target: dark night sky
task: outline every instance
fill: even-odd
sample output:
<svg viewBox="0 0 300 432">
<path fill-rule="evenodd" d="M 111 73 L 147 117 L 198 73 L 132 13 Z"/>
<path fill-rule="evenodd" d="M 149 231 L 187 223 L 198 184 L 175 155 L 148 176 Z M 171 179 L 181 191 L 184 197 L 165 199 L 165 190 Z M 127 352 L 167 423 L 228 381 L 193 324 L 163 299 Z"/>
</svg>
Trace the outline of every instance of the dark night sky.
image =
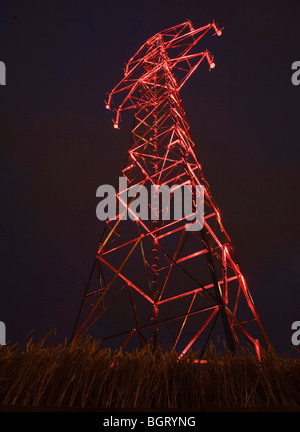
<svg viewBox="0 0 300 432">
<path fill-rule="evenodd" d="M 195 28 L 205 25 L 215 19 L 224 29 L 222 37 L 206 37 L 202 46 L 215 54 L 216 68 L 209 74 L 207 67 L 200 67 L 186 85 L 181 94 L 199 160 L 221 211 L 223 222 L 231 237 L 267 334 L 278 353 L 291 351 L 291 324 L 300 319 L 299 191 L 300 136 L 299 107 L 300 87 L 291 84 L 292 62 L 300 60 L 300 7 L 298 1 L 242 0 L 153 1 L 146 3 L 139 1 L 10 1 L 0 0 L 0 60 L 6 63 L 7 86 L 0 86 L 1 192 L 1 287 L 0 320 L 6 323 L 8 340 L 22 341 L 32 328 L 38 338 L 54 327 L 58 329 L 57 337 L 62 340 L 70 335 L 100 237 L 103 224 L 96 219 L 96 189 L 101 183 L 116 184 L 129 144 L 130 130 L 125 126 L 116 132 L 112 127 L 111 116 L 104 106 L 105 95 L 122 77 L 123 65 L 147 39 L 157 32 L 190 19 Z"/>
</svg>

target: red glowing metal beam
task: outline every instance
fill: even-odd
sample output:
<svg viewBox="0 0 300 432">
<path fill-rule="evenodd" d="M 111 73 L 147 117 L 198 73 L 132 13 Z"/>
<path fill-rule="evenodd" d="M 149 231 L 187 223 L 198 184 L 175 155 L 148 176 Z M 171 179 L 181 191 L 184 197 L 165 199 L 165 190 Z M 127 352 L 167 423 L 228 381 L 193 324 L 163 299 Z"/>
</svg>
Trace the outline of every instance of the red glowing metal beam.
<svg viewBox="0 0 300 432">
<path fill-rule="evenodd" d="M 191 301 L 189 307 L 187 311 L 187 315 L 185 316 L 180 328 L 177 335 L 173 348 L 175 349 L 180 337 L 183 330 L 186 324 L 188 318 L 188 314 L 189 314 L 194 303 L 194 301 L 196 297 L 197 293 L 195 292 Z"/>
<path fill-rule="evenodd" d="M 211 322 L 212 318 L 216 315 L 219 310 L 219 308 L 220 307 L 216 306 L 212 313 L 206 320 L 195 335 L 181 353 L 178 358 L 180 360 L 191 347 L 195 342 L 200 335 L 204 330 L 209 323 Z"/>
<path fill-rule="evenodd" d="M 207 253 L 208 251 L 208 249 L 205 249 L 195 252 L 194 253 L 181 258 L 176 260 L 177 263 L 179 263 L 183 261 L 185 261 L 189 259 L 191 259 L 200 255 L 204 253 Z"/>
<path fill-rule="evenodd" d="M 188 296 L 193 295 L 196 293 L 200 293 L 201 291 L 210 289 L 214 287 L 214 284 L 212 283 L 196 289 L 182 293 L 172 297 L 166 298 L 168 299 L 160 300 L 158 303 L 159 305 L 173 301 Z M 228 277 L 227 282 L 231 282 L 239 278 L 237 276 L 233 276 L 229 278 Z M 219 284 L 221 285 L 225 282 L 222 280 L 218 281 Z"/>
</svg>

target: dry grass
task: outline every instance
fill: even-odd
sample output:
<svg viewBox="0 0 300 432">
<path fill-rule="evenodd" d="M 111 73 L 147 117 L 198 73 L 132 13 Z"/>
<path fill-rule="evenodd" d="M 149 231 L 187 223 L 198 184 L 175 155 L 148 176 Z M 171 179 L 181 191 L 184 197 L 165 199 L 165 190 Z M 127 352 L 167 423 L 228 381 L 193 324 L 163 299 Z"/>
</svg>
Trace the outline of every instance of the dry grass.
<svg viewBox="0 0 300 432">
<path fill-rule="evenodd" d="M 3 406 L 42 407 L 104 408 L 127 409 L 173 409 L 190 410 L 236 408 L 265 408 L 300 407 L 300 359 L 265 353 L 261 364 L 256 357 L 247 351 L 235 356 L 229 352 L 222 357 L 218 356 L 213 346 L 208 349 L 205 364 L 194 364 L 197 352 L 191 352 L 183 359 L 178 361 L 176 352 L 163 352 L 159 350 L 153 353 L 149 347 L 142 350 L 129 353 L 112 352 L 108 349 L 100 349 L 100 342 L 88 338 L 80 345 L 56 345 L 46 346 L 46 337 L 35 344 L 31 338 L 22 352 L 14 345 L 2 346 L 0 350 L 0 402 Z"/>
</svg>

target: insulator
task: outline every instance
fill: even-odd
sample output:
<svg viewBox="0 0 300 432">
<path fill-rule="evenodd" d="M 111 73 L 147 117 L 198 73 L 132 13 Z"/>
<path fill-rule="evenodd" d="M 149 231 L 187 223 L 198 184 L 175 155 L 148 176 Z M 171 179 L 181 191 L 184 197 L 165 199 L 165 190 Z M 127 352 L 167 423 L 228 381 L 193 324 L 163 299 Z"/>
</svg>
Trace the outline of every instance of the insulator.
<svg viewBox="0 0 300 432">
<path fill-rule="evenodd" d="M 212 25 L 216 33 L 216 35 L 220 36 L 222 35 L 222 31 L 221 30 L 217 24 L 218 23 L 213 22 L 213 23 Z"/>
<path fill-rule="evenodd" d="M 205 54 L 209 64 L 210 68 L 211 69 L 215 68 L 215 64 L 213 60 L 213 57 L 210 52 L 208 52 L 207 50 Z"/>
</svg>

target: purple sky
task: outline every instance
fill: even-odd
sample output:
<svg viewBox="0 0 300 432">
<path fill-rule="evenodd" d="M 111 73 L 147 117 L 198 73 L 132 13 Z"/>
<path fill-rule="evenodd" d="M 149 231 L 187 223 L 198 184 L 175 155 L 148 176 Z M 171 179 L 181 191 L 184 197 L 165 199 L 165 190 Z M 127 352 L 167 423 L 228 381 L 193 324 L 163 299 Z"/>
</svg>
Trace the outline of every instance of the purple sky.
<svg viewBox="0 0 300 432">
<path fill-rule="evenodd" d="M 224 30 L 221 38 L 210 37 L 203 40 L 203 49 L 209 49 L 215 57 L 216 67 L 210 74 L 206 68 L 200 67 L 183 89 L 181 95 L 199 160 L 221 211 L 223 223 L 231 237 L 263 324 L 273 346 L 280 352 L 291 351 L 292 322 L 300 320 L 299 192 L 300 133 L 299 110 L 300 87 L 291 84 L 292 62 L 300 60 L 299 46 L 300 30 L 298 22 L 300 7 L 295 1 L 282 2 L 201 0 L 183 2 L 154 0 L 147 5 L 140 2 L 58 1 L 29 2 L 0 2 L 0 60 L 6 62 L 7 86 L 0 86 L 1 196 L 1 287 L 0 320 L 6 323 L 8 340 L 23 340 L 32 328 L 38 337 L 57 327 L 60 340 L 70 335 L 103 227 L 96 217 L 96 188 L 103 183 L 116 184 L 129 145 L 130 131 L 125 122 L 120 131 L 113 130 L 110 112 L 105 110 L 104 97 L 122 77 L 123 65 L 147 39 L 157 32 L 190 19 L 196 28 L 215 20 Z"/>
</svg>

